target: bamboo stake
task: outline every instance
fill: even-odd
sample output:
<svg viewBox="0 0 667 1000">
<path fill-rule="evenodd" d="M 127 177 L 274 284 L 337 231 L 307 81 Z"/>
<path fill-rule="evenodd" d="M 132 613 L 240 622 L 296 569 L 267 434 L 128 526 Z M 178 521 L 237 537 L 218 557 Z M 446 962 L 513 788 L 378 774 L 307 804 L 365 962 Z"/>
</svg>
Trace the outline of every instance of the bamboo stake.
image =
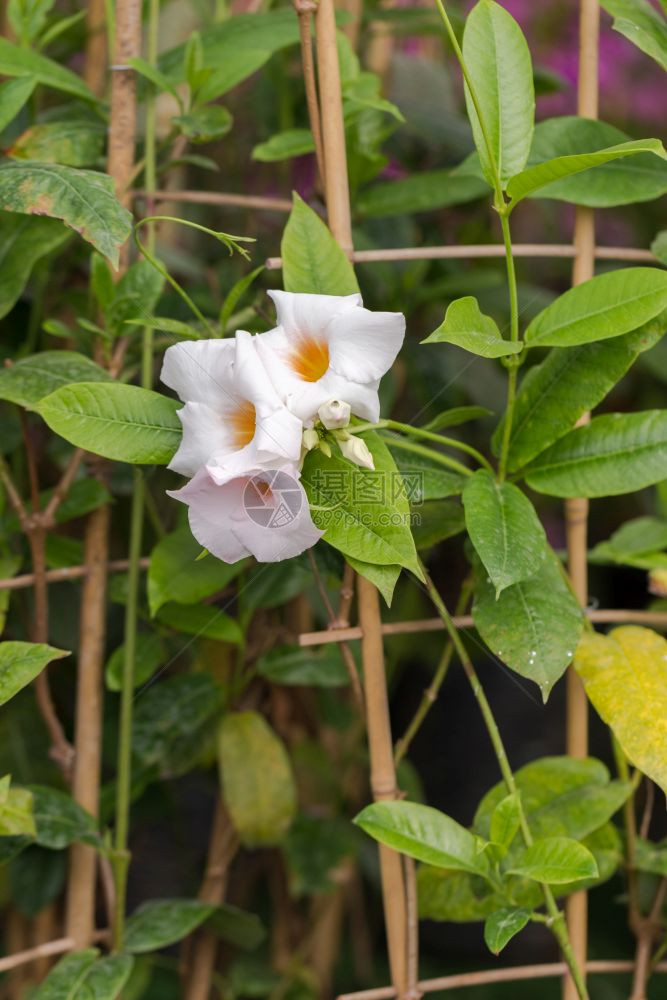
<svg viewBox="0 0 667 1000">
<path fill-rule="evenodd" d="M 356 263 L 365 263 L 438 259 L 475 259 L 502 258 L 506 255 L 504 246 L 499 244 L 486 244 L 484 245 L 461 245 L 352 251 L 349 255 L 351 260 Z M 514 244 L 512 249 L 514 257 L 576 259 L 580 252 L 574 244 Z M 595 247 L 595 259 L 656 263 L 656 259 L 650 249 L 611 247 Z M 266 259 L 266 269 L 280 269 L 283 261 L 279 256 Z"/>
<path fill-rule="evenodd" d="M 600 610 L 586 610 L 586 616 L 591 622 L 608 624 L 613 623 L 636 624 L 650 627 L 667 628 L 667 612 L 614 609 L 602 609 Z M 298 641 L 299 645 L 305 647 L 360 640 L 363 636 L 363 629 L 359 626 L 300 634 Z M 382 636 L 392 636 L 442 631 L 445 627 L 439 619 L 422 619 L 382 624 L 380 629 Z M 455 627 L 463 629 L 474 628 L 473 618 L 469 615 L 459 615 L 451 617 Z"/>
<path fill-rule="evenodd" d="M 470 973 L 457 974 L 421 981 L 417 985 L 421 994 L 466 988 L 497 983 L 525 981 L 561 977 L 568 969 L 563 961 L 525 966 L 489 969 Z M 633 971 L 633 962 L 621 960 L 595 960 L 587 963 L 586 970 L 589 974 L 626 974 Z M 387 986 L 338 995 L 337 1000 L 393 1000 L 397 995 L 393 987 Z M 659 964 L 653 971 L 667 974 L 667 962 Z"/>
<path fill-rule="evenodd" d="M 105 505 L 92 512 L 87 523 L 84 554 L 86 570 L 81 597 L 79 663 L 76 703 L 76 752 L 73 781 L 73 798 L 96 816 L 98 812 L 102 729 L 102 677 L 106 628 L 106 593 L 109 540 L 110 510 Z M 128 60 L 139 55 L 141 38 L 141 0 L 116 0 L 114 63 L 112 77 L 107 169 L 114 182 L 118 198 L 127 206 L 130 202 L 129 185 L 133 174 L 136 121 L 136 85 L 134 72 L 128 67 Z M 96 876 L 96 855 L 92 848 L 77 843 L 71 847 L 66 912 L 66 934 L 74 940 L 77 948 L 84 947 L 92 938 L 94 930 Z M 121 254 L 121 271 L 127 266 L 128 248 L 127 243 Z"/>
<path fill-rule="evenodd" d="M 353 250 L 343 112 L 336 35 L 334 0 L 320 0 L 316 20 L 316 35 L 325 171 L 325 190 L 328 220 L 333 236 L 347 253 Z M 371 788 L 375 799 L 397 798 L 397 794 L 382 643 L 378 590 L 361 575 L 358 579 L 358 603 L 360 624 L 363 631 L 362 651 L 371 771 Z M 406 890 L 401 856 L 381 845 L 379 849 L 384 908 L 392 981 L 400 997 L 406 996 L 409 987 L 407 962 L 408 928 Z"/>
<path fill-rule="evenodd" d="M 44 578 L 46 583 L 53 583 L 64 582 L 84 578 L 89 574 L 89 567 L 83 564 L 78 566 L 64 567 L 45 571 Z M 21 589 L 33 587 L 35 580 L 35 573 L 28 573 L 0 580 L 0 591 Z M 127 559 L 120 559 L 107 562 L 107 572 L 126 572 L 129 564 Z M 140 568 L 147 569 L 149 564 L 149 558 L 143 558 L 140 563 Z"/>
<path fill-rule="evenodd" d="M 384 664 L 378 591 L 369 581 L 358 575 L 357 584 L 359 618 L 363 634 L 361 643 L 371 772 L 371 785 L 374 801 L 393 800 L 399 797 L 395 772 Z M 406 888 L 401 856 L 383 845 L 379 845 L 380 866 L 385 920 L 392 980 L 397 995 L 402 998 L 407 991 L 407 933 L 408 929 Z"/>
<path fill-rule="evenodd" d="M 86 8 L 86 39 L 85 48 L 84 79 L 95 96 L 102 97 L 104 93 L 106 82 L 107 62 L 107 38 L 105 28 L 105 0 L 88 0 Z"/>
<path fill-rule="evenodd" d="M 219 796 L 217 802 L 210 838 L 206 869 L 198 898 L 205 903 L 220 904 L 224 898 L 228 877 L 229 865 L 238 848 L 238 839 L 225 806 L 223 799 Z M 219 942 L 218 936 L 212 931 L 204 930 L 197 935 L 192 946 L 192 955 L 187 976 L 186 997 L 190 1000 L 208 1000 Z"/>
<path fill-rule="evenodd" d="M 579 47 L 578 115 L 593 119 L 598 117 L 598 86 L 599 8 L 598 0 L 580 0 Z M 589 503 L 586 498 L 566 500 L 565 509 L 569 573 L 576 596 L 584 608 L 588 602 L 587 527 Z M 582 681 L 571 667 L 566 677 L 566 748 L 569 755 L 580 758 L 588 755 L 588 702 Z M 577 207 L 575 218 L 574 244 L 577 254 L 574 260 L 572 280 L 574 286 L 593 277 L 595 265 L 595 225 L 593 209 Z M 565 908 L 569 935 L 577 961 L 583 969 L 586 963 L 588 930 L 588 904 L 586 892 L 579 892 L 568 897 Z M 570 975 L 566 975 L 563 984 L 562 1000 L 577 1000 L 577 989 Z M 590 417 L 586 414 L 579 423 L 586 423 Z"/>
</svg>

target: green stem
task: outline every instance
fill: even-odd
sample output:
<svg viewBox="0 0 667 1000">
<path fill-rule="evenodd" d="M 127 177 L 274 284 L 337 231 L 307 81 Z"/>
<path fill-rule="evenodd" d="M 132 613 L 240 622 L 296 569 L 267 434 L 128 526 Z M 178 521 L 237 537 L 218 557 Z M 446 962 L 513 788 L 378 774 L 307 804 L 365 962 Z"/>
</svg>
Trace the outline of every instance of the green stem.
<svg viewBox="0 0 667 1000">
<path fill-rule="evenodd" d="M 483 717 L 508 793 L 516 796 L 519 812 L 521 833 L 525 844 L 529 846 L 533 843 L 533 839 L 499 730 L 491 709 L 472 662 L 469 657 L 462 640 L 440 595 L 433 583 L 424 565 L 421 564 L 428 594 L 443 622 L 472 689 Z M 551 920 L 551 929 L 557 939 L 581 1000 L 588 1000 L 587 987 L 570 942 L 563 914 L 558 907 L 550 887 L 540 882 L 546 908 Z"/>
<path fill-rule="evenodd" d="M 113 945 L 115 952 L 123 949 L 127 887 L 130 858 L 128 847 L 132 779 L 132 726 L 137 630 L 139 607 L 140 564 L 145 502 L 145 484 L 141 470 L 135 467 L 130 519 L 128 589 L 124 626 L 124 653 L 120 700 L 115 827 L 114 843 L 111 857 L 115 888 L 113 931 Z M 156 152 L 155 148 L 156 118 L 155 97 L 152 93 L 147 102 L 145 145 L 145 183 L 149 195 L 156 190 Z M 141 385 L 151 389 L 153 377 L 153 334 L 151 328 L 144 328 L 142 338 Z M 147 46 L 148 61 L 154 66 L 157 61 L 158 18 L 160 0 L 150 0 L 149 8 Z M 155 233 L 152 226 L 148 235 L 149 252 L 154 253 Z"/>
<path fill-rule="evenodd" d="M 401 438 L 396 438 L 392 436 L 383 438 L 385 441 L 389 441 L 394 447 L 417 454 L 458 473 L 468 476 L 472 475 L 471 470 L 458 461 L 432 449 Z"/>
<path fill-rule="evenodd" d="M 486 458 L 476 449 L 466 443 L 453 438 L 420 428 L 389 419 L 382 419 L 376 424 L 364 424 L 351 428 L 355 432 L 373 429 L 385 429 L 394 430 L 407 435 L 431 441 L 463 452 L 471 456 L 481 465 L 492 472 L 492 467 Z"/>
<path fill-rule="evenodd" d="M 396 767 L 407 753 L 409 748 L 431 707 L 436 700 L 440 689 L 449 669 L 454 649 L 452 642 L 448 640 L 443 650 L 438 666 L 429 686 L 424 692 L 422 699 L 415 713 L 404 734 L 395 745 L 394 760 Z M 466 609 L 473 586 L 472 574 L 464 581 L 455 610 L 455 614 L 462 614 Z"/>
<path fill-rule="evenodd" d="M 509 220 L 507 211 L 503 210 L 500 214 L 500 218 L 505 250 L 510 306 L 510 340 L 516 343 L 519 339 L 519 323 L 518 294 L 515 265 L 514 261 Z M 505 479 L 512 430 L 517 387 L 518 365 L 515 356 L 508 361 L 508 378 L 507 401 L 499 465 L 498 477 L 501 482 Z"/>
</svg>

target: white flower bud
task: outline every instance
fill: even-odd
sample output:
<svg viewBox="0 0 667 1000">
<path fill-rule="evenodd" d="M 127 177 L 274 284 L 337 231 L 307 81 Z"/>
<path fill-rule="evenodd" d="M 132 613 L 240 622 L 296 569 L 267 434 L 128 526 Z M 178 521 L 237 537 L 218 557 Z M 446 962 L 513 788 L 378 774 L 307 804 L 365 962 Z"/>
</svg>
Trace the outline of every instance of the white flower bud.
<svg viewBox="0 0 667 1000">
<path fill-rule="evenodd" d="M 340 450 L 344 457 L 355 464 L 367 469 L 374 470 L 374 462 L 373 457 L 366 444 L 361 438 L 354 436 L 350 436 L 348 440 L 339 440 Z"/>
<path fill-rule="evenodd" d="M 303 447 L 308 451 L 312 450 L 318 446 L 319 442 L 319 436 L 317 432 L 314 428 L 308 428 L 303 431 L 302 442 Z"/>
<path fill-rule="evenodd" d="M 335 429 L 344 427 L 348 425 L 350 420 L 351 408 L 348 403 L 337 399 L 331 399 L 320 407 L 318 411 L 318 416 L 325 428 L 330 429 Z"/>
</svg>

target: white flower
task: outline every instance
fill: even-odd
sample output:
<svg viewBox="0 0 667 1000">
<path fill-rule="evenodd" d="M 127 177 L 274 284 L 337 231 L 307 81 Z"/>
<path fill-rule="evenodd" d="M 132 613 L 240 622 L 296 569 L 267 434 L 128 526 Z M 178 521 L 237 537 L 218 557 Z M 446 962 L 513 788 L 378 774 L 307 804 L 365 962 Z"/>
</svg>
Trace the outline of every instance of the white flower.
<svg viewBox="0 0 667 1000">
<path fill-rule="evenodd" d="M 219 463 L 229 471 L 239 475 L 252 468 L 269 468 L 286 461 L 298 461 L 300 456 L 302 428 L 301 422 L 281 401 L 258 356 L 253 336 L 240 330 L 234 340 L 207 340 L 180 342 L 166 350 L 161 375 L 162 381 L 174 390 L 185 404 L 178 414 L 183 426 L 183 439 L 168 468 L 191 477 L 215 455 Z"/>
<path fill-rule="evenodd" d="M 341 452 L 345 458 L 357 465 L 374 471 L 374 462 L 373 457 L 365 442 L 361 438 L 351 435 L 347 438 L 339 438 L 338 441 Z"/>
<path fill-rule="evenodd" d="M 337 429 L 346 427 L 350 423 L 351 408 L 348 402 L 332 399 L 318 408 L 318 415 L 320 420 L 326 429 Z"/>
<path fill-rule="evenodd" d="M 278 327 L 256 337 L 257 347 L 266 369 L 277 391 L 292 412 L 305 422 L 312 421 L 323 404 L 332 399 L 348 402 L 354 414 L 372 422 L 379 420 L 378 386 L 381 376 L 391 367 L 401 346 L 405 331 L 405 319 L 401 313 L 375 312 L 364 309 L 359 294 L 344 297 L 269 291 L 277 309 Z"/>
<path fill-rule="evenodd" d="M 240 476 L 226 471 L 215 461 L 204 467 L 180 490 L 170 491 L 170 495 L 187 504 L 190 527 L 195 538 L 211 553 L 225 562 L 233 563 L 252 554 L 259 562 L 276 562 L 296 556 L 315 544 L 323 534 L 312 522 L 307 497 L 299 479 L 300 473 L 295 464 L 287 464 L 275 469 L 253 469 Z"/>
</svg>

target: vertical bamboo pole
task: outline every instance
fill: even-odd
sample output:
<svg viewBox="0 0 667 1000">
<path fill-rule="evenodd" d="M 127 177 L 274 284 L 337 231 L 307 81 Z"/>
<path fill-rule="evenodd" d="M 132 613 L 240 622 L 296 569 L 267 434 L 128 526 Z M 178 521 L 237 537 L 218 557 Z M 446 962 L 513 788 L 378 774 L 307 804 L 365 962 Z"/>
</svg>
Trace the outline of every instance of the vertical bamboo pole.
<svg viewBox="0 0 667 1000">
<path fill-rule="evenodd" d="M 105 29 L 105 0 L 87 0 L 86 15 L 86 33 L 84 79 L 94 94 L 99 98 L 103 95 L 106 81 L 107 63 L 107 37 Z"/>
<path fill-rule="evenodd" d="M 582 117 L 598 118 L 598 106 L 599 0 L 580 0 L 578 112 Z M 569 572 L 577 598 L 585 608 L 588 601 L 587 544 L 588 500 L 583 498 L 566 500 L 565 507 Z M 568 754 L 574 757 L 585 757 L 588 753 L 588 704 L 583 685 L 575 672 L 570 668 L 567 677 L 566 701 L 567 705 L 566 746 Z M 593 277 L 595 262 L 595 223 L 593 209 L 577 207 L 575 219 L 574 243 L 577 253 L 574 261 L 572 281 L 575 286 Z M 569 897 L 566 904 L 568 929 L 576 958 L 581 968 L 585 969 L 587 953 L 588 912 L 586 892 L 579 892 Z M 573 980 L 568 976 L 564 979 L 563 1000 L 576 1000 L 577 992 Z M 590 418 L 586 415 L 581 422 L 586 422 Z"/>
<path fill-rule="evenodd" d="M 353 250 L 345 139 L 336 34 L 334 0 L 320 0 L 316 21 L 316 37 L 325 173 L 325 192 L 329 225 L 335 238 L 346 252 Z M 358 577 L 358 609 L 363 635 L 361 644 L 371 765 L 371 787 L 375 799 L 392 799 L 398 796 L 394 766 L 381 630 L 381 622 L 378 591 L 368 580 Z M 408 927 L 405 880 L 400 855 L 380 846 L 381 880 L 392 981 L 400 999 L 408 994 Z M 414 939 L 416 925 L 412 929 Z"/>
<path fill-rule="evenodd" d="M 86 526 L 84 557 L 87 573 L 82 586 L 76 710 L 75 746 L 76 752 L 72 785 L 73 797 L 94 815 L 98 812 L 102 727 L 102 677 L 106 628 L 106 595 L 110 510 L 104 505 L 90 515 Z M 107 170 L 114 181 L 118 196 L 124 204 L 129 205 L 128 190 L 133 169 L 136 122 L 135 76 L 128 66 L 128 59 L 139 55 L 141 36 L 141 0 L 117 0 L 114 63 L 111 87 L 111 102 Z M 96 872 L 96 855 L 94 849 L 82 844 L 74 844 L 71 849 L 66 911 L 66 933 L 80 948 L 90 943 L 94 929 Z M 121 258 L 121 269 L 127 265 L 127 245 Z"/>
</svg>

